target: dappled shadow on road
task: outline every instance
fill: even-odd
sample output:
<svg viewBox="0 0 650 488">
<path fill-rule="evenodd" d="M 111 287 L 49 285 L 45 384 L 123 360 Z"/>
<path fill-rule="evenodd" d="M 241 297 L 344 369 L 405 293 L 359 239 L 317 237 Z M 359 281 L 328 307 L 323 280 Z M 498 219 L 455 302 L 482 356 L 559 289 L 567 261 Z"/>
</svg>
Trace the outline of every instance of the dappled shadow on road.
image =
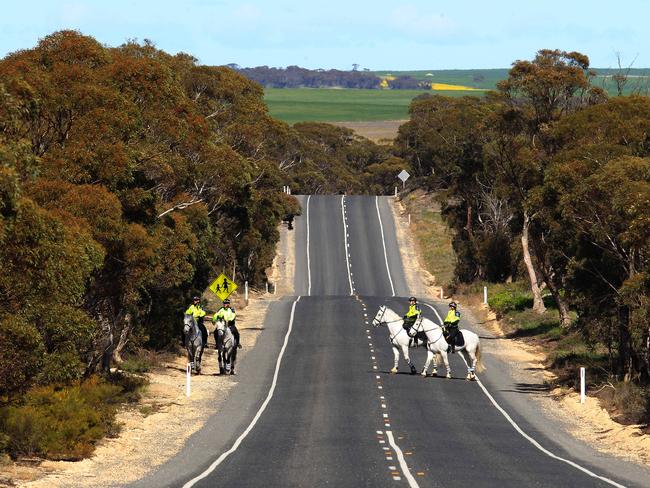
<svg viewBox="0 0 650 488">
<path fill-rule="evenodd" d="M 514 388 L 508 389 L 502 389 L 501 392 L 508 392 L 537 395 L 542 394 L 547 394 L 550 390 L 550 386 L 542 383 L 514 383 Z"/>
<path fill-rule="evenodd" d="M 423 379 L 443 379 L 448 381 L 451 380 L 461 380 L 466 381 L 465 377 L 457 377 L 447 378 L 443 375 L 438 375 L 434 376 L 428 375 L 423 378 L 419 372 L 412 374 L 408 371 L 398 371 L 397 373 L 393 373 L 389 371 L 376 371 L 367 371 L 372 374 L 378 374 L 386 376 L 408 376 L 415 377 Z"/>
</svg>

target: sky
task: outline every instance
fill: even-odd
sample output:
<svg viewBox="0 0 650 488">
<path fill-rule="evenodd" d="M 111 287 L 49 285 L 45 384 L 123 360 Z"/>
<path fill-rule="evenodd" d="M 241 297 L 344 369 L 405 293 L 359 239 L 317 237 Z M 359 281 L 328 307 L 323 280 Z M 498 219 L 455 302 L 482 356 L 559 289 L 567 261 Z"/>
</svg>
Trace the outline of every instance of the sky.
<svg viewBox="0 0 650 488">
<path fill-rule="evenodd" d="M 616 67 L 618 52 L 625 66 L 632 63 L 638 68 L 650 67 L 650 0 L 603 1 L 599 0 L 414 0 L 405 2 L 381 0 L 334 0 L 315 2 L 276 0 L 272 1 L 186 0 L 28 1 L 0 0 L 3 4 L 0 19 L 0 57 L 17 50 L 33 47 L 44 36 L 60 29 L 76 29 L 110 46 L 117 46 L 129 39 L 150 40 L 159 48 L 171 53 L 188 52 L 207 65 L 237 64 L 247 67 L 265 65 L 279 67 L 297 65 L 309 68 L 350 69 L 353 63 L 372 70 L 504 68 L 519 59 L 531 59 L 537 50 L 545 48 L 579 51 L 589 56 L 593 67 Z"/>
</svg>

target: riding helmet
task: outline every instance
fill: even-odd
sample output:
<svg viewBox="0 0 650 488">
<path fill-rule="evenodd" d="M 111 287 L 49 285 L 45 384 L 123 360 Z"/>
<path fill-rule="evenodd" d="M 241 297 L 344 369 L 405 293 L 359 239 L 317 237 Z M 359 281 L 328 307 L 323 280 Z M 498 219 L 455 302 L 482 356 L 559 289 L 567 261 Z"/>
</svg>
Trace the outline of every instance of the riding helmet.
<svg viewBox="0 0 650 488">
<path fill-rule="evenodd" d="M 456 309 L 457 307 L 457 306 L 456 302 L 450 302 L 449 305 L 450 308 L 452 308 Z"/>
<path fill-rule="evenodd" d="M 230 304 L 230 301 L 227 297 L 223 302 L 224 306 L 226 304 Z"/>
<path fill-rule="evenodd" d="M 413 301 L 417 302 L 417 299 L 415 297 L 411 296 L 409 299 L 409 301 Z"/>
<path fill-rule="evenodd" d="M 192 300 L 195 301 L 200 301 L 200 297 L 198 296 L 194 296 Z"/>
</svg>

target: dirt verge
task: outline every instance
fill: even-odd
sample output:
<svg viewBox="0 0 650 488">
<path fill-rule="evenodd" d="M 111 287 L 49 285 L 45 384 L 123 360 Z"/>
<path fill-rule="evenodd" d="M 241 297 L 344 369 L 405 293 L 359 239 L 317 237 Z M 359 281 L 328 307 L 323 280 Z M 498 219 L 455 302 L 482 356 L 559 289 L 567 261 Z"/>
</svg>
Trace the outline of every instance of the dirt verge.
<svg viewBox="0 0 650 488">
<path fill-rule="evenodd" d="M 185 396 L 185 377 L 186 357 L 168 353 L 160 356 L 160 366 L 146 374 L 149 383 L 140 402 L 121 411 L 116 418 L 122 427 L 118 438 L 101 440 L 91 458 L 76 462 L 60 462 L 33 460 L 7 464 L 0 469 L 0 486 L 23 486 L 32 488 L 69 487 L 102 487 L 119 485 L 135 481 L 176 454 L 192 434 L 202 427 L 209 416 L 218 411 L 230 390 L 238 386 L 237 376 L 218 376 L 217 359 L 212 336 L 203 357 L 203 373 L 192 377 L 190 398 Z M 239 353 L 239 359 L 245 356 L 254 346 L 263 328 L 267 308 L 272 301 L 293 293 L 294 251 L 294 234 L 283 225 L 275 259 L 268 278 L 275 286 L 276 294 L 252 292 L 247 307 L 241 294 L 234 297 L 233 303 L 238 313 L 238 326 L 244 348 Z M 207 302 L 206 310 L 215 309 L 217 301 L 211 298 Z"/>
</svg>

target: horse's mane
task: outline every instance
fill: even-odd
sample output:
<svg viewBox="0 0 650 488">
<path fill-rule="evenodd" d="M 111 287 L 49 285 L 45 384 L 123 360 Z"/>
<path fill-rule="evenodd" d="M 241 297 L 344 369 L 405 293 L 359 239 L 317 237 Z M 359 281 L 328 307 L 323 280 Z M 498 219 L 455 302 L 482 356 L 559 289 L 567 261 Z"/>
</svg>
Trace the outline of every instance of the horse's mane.
<svg viewBox="0 0 650 488">
<path fill-rule="evenodd" d="M 389 307 L 385 305 L 386 311 L 386 312 L 384 316 L 384 320 L 389 321 L 391 321 L 403 318 Z"/>
</svg>

